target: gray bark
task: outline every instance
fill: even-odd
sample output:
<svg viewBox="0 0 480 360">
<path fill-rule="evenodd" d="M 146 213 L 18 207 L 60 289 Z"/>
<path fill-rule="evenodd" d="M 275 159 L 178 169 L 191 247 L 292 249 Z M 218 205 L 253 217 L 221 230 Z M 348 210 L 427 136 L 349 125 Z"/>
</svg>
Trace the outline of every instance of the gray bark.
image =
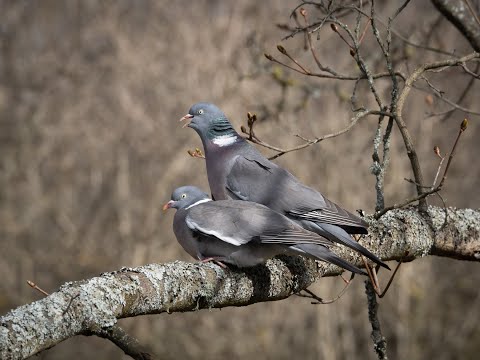
<svg viewBox="0 0 480 360">
<path fill-rule="evenodd" d="M 16 308 L 0 318 L 0 359 L 21 359 L 37 353 L 73 336 L 111 328 L 121 318 L 147 314 L 157 314 L 165 312 L 182 312 L 208 308 L 220 308 L 228 306 L 244 306 L 258 302 L 280 300 L 306 288 L 320 277 L 338 275 L 339 268 L 299 257 L 283 257 L 269 261 L 264 265 L 249 269 L 223 269 L 213 264 L 187 263 L 178 261 L 164 264 L 152 264 L 136 268 L 126 268 L 83 281 L 65 283 L 56 292 L 36 302 Z M 399 259 L 408 251 L 409 260 L 428 255 L 437 255 L 476 261 L 480 261 L 480 210 L 449 208 L 446 223 L 444 208 L 429 207 L 430 218 L 425 219 L 414 209 L 390 211 L 377 221 L 370 219 L 370 234 L 360 242 L 385 260 Z M 343 248 L 336 252 L 355 264 L 361 265 L 361 259 L 350 251 Z"/>
<path fill-rule="evenodd" d="M 432 2 L 441 13 L 463 34 L 470 43 L 472 47 L 476 52 L 480 51 L 480 27 L 464 0 L 432 0 Z"/>
</svg>

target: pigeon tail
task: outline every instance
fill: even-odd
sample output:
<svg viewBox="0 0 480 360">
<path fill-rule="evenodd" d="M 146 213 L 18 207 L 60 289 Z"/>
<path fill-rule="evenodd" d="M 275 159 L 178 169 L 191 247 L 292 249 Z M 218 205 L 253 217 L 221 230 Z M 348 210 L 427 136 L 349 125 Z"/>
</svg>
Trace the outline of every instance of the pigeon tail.
<svg viewBox="0 0 480 360">
<path fill-rule="evenodd" d="M 312 244 L 298 244 L 300 245 L 291 246 L 291 248 L 305 254 L 306 255 L 338 266 L 348 271 L 358 274 L 364 275 L 368 275 L 366 272 L 353 265 L 342 259 L 325 247 L 320 245 Z"/>
<path fill-rule="evenodd" d="M 323 223 L 308 221 L 308 225 L 308 229 L 317 233 L 327 238 L 332 241 L 339 243 L 348 247 L 360 253 L 368 258 L 377 264 L 389 270 L 391 270 L 389 266 L 383 262 L 375 255 L 368 250 L 357 242 L 353 240 L 349 234 L 339 226 Z M 304 221 L 303 223 L 304 225 L 307 221 Z"/>
</svg>

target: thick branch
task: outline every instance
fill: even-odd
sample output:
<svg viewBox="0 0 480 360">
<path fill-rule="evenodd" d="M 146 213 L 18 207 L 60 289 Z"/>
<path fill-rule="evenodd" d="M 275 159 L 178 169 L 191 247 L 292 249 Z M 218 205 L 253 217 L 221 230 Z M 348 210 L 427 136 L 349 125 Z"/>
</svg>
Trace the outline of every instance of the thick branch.
<svg viewBox="0 0 480 360">
<path fill-rule="evenodd" d="M 480 27 L 476 18 L 475 15 L 464 0 L 432 0 L 432 2 L 436 7 L 468 40 L 475 51 L 480 52 Z"/>
<path fill-rule="evenodd" d="M 193 311 L 206 308 L 219 308 L 229 306 L 243 306 L 259 302 L 283 299 L 306 288 L 322 275 L 337 275 L 340 271 L 335 267 L 301 258 L 284 257 L 268 261 L 265 265 L 245 270 L 233 269 L 224 270 L 213 264 L 188 263 L 177 261 L 165 264 L 152 264 L 133 269 L 126 268 L 84 281 L 66 283 L 56 292 L 36 302 L 14 309 L 0 319 L 0 359 L 21 359 L 37 353 L 73 336 L 103 329 L 107 331 L 121 318 L 147 314 Z M 448 209 L 448 221 L 444 226 L 445 210 L 441 208 L 429 207 L 430 220 L 425 220 L 415 209 L 390 211 L 377 221 L 370 217 L 370 234 L 361 240 L 362 244 L 371 249 L 384 260 L 399 259 L 408 251 L 411 259 L 431 254 L 467 260 L 480 261 L 480 210 Z M 338 254 L 361 266 L 361 259 L 349 250 L 339 249 Z"/>
</svg>

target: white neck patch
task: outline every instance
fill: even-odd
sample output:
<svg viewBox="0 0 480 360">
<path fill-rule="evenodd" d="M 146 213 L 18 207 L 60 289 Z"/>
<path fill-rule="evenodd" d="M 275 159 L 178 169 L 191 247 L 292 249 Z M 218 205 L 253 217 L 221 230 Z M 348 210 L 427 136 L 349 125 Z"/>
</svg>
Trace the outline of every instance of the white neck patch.
<svg viewBox="0 0 480 360">
<path fill-rule="evenodd" d="M 211 201 L 213 200 L 207 198 L 205 199 L 203 199 L 196 202 L 187 207 L 186 206 L 186 210 L 187 210 L 199 204 Z"/>
<path fill-rule="evenodd" d="M 229 134 L 230 135 L 223 135 L 216 137 L 212 140 L 215 145 L 222 147 L 230 145 L 236 142 L 237 138 L 237 136 Z"/>
</svg>

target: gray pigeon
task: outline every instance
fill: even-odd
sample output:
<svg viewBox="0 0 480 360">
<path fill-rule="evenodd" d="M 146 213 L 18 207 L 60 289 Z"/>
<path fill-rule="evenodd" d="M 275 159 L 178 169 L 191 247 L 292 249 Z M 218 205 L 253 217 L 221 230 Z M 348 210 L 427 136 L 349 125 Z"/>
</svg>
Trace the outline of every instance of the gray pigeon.
<svg viewBox="0 0 480 360">
<path fill-rule="evenodd" d="M 350 234 L 367 234 L 368 225 L 365 221 L 342 208 L 325 197 L 319 192 L 303 184 L 289 172 L 267 159 L 236 132 L 222 111 L 214 105 L 209 103 L 197 103 L 190 108 L 189 113 L 179 120 L 183 121 L 187 120 L 187 125 L 196 131 L 202 140 L 205 154 L 208 179 L 213 199 L 218 200 L 234 199 L 254 202 L 262 204 L 295 221 L 306 229 L 314 232 L 330 240 L 352 248 L 378 264 L 388 269 L 390 268 L 376 256 L 351 238 Z"/>
<path fill-rule="evenodd" d="M 334 264 L 352 272 L 367 275 L 364 271 L 350 264 L 330 251 L 329 247 L 334 245 L 331 241 L 305 229 L 286 217 L 260 204 L 244 201 L 230 200 L 212 201 L 207 194 L 193 186 L 183 186 L 174 191 L 170 201 L 164 205 L 163 209 L 173 208 L 177 209 L 173 224 L 173 229 L 178 241 L 187 253 L 198 260 L 232 264 L 239 267 L 250 267 L 263 263 L 269 258 L 280 254 L 297 255 L 302 255 Z"/>
</svg>

